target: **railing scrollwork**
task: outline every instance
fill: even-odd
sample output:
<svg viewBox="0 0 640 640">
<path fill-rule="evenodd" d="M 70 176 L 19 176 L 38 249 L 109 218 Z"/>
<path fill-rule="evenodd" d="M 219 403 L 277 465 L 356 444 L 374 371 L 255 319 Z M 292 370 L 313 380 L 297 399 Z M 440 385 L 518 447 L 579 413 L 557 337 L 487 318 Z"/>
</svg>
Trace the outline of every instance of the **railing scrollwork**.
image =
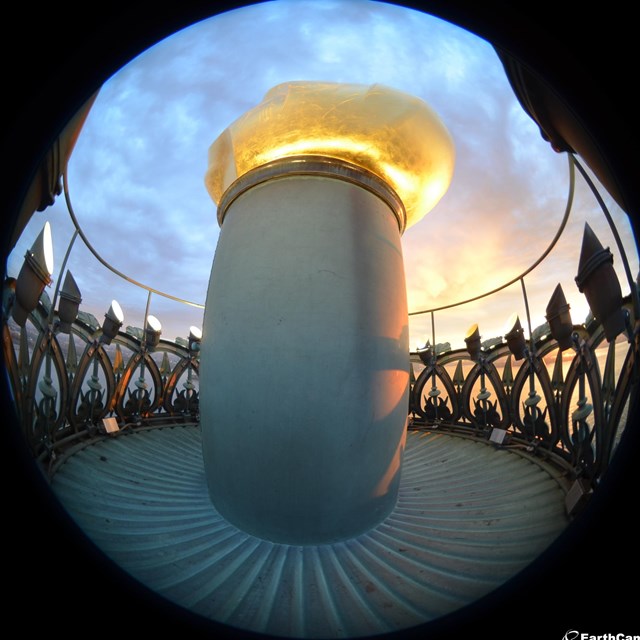
<svg viewBox="0 0 640 640">
<path fill-rule="evenodd" d="M 566 462 L 572 480 L 581 478 L 595 487 L 606 472 L 627 419 L 626 412 L 638 385 L 638 331 L 634 328 L 607 343 L 602 325 L 592 321 L 587 326 L 577 325 L 572 330 L 572 350 L 563 350 L 548 331 L 535 345 L 535 351 L 515 363 L 505 344 L 495 346 L 482 355 L 464 375 L 464 364 L 469 362 L 469 354 L 463 349 L 447 352 L 426 360 L 423 353 L 416 352 L 414 362 L 418 365 L 418 358 L 427 363 L 415 380 L 410 392 L 411 428 L 466 430 L 470 436 L 489 438 L 494 429 L 505 430 L 504 446 L 518 444 L 543 456 L 550 454 Z M 449 412 L 443 411 L 437 416 L 428 390 L 430 381 L 435 378 L 445 393 L 445 400 L 439 403 L 452 408 Z M 624 306 L 626 317 L 631 318 L 633 302 L 628 297 Z M 455 373 L 452 379 L 447 370 L 455 365 Z M 615 364 L 622 353 L 621 365 Z"/>
<path fill-rule="evenodd" d="M 105 418 L 114 417 L 120 426 L 144 427 L 162 423 L 168 418 L 174 421 L 194 422 L 198 420 L 198 344 L 161 341 L 155 349 L 163 360 L 159 366 L 144 341 L 126 332 L 119 332 L 109 346 L 100 341 L 101 332 L 97 322 L 87 323 L 86 317 L 74 321 L 68 334 L 63 336 L 56 330 L 57 322 L 50 322 L 50 303 L 45 292 L 36 308 L 30 314 L 24 326 L 20 327 L 10 322 L 3 324 L 3 344 L 4 356 L 15 405 L 27 442 L 36 458 L 48 469 L 71 444 L 106 435 L 102 422 Z M 78 342 L 85 343 L 79 358 Z M 123 351 L 130 354 L 125 366 Z M 175 362 L 172 368 L 170 358 Z"/>
</svg>

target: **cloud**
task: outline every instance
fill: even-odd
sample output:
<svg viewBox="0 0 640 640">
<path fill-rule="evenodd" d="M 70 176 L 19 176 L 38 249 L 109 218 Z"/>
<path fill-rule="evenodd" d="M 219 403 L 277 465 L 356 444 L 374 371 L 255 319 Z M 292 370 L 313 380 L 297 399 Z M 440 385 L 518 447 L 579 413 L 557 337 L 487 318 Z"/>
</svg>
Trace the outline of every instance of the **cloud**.
<svg viewBox="0 0 640 640">
<path fill-rule="evenodd" d="M 420 97 L 437 111 L 453 136 L 458 157 L 451 188 L 432 212 L 403 235 L 410 310 L 433 308 L 488 291 L 525 270 L 551 242 L 565 210 L 568 174 L 566 158 L 553 152 L 515 99 L 494 49 L 485 41 L 437 18 L 392 4 L 358 1 L 269 2 L 239 9 L 191 26 L 142 54 L 103 85 L 76 146 L 69 168 L 72 202 L 85 232 L 99 253 L 118 269 L 155 288 L 202 303 L 205 299 L 211 265 L 219 234 L 215 208 L 203 185 L 210 145 L 229 124 L 260 101 L 268 89 L 279 83 L 299 79 L 383 84 Z M 540 271 L 526 279 L 539 318 L 560 272 L 570 287 L 584 219 L 601 220 L 592 198 L 581 194 L 576 205 L 578 221 L 569 240 Z M 144 309 L 145 294 L 100 266 L 78 242 L 70 261 L 82 283 L 86 301 L 121 296 L 128 306 Z M 438 314 L 438 330 L 444 337 L 461 335 L 479 317 L 497 328 L 521 301 L 518 285 L 492 301 Z M 172 318 L 161 319 L 166 326 L 182 327 L 180 304 L 152 300 Z M 30 227 L 11 260 L 18 265 L 32 240 Z M 63 255 L 71 229 L 67 222 L 58 234 L 57 255 Z M 630 231 L 625 236 L 637 272 L 637 256 Z M 59 203 L 45 214 L 63 219 L 64 203 Z M 608 244 L 616 244 L 605 228 L 598 222 Z M 411 327 L 418 327 L 424 320 L 413 317 Z M 191 307 L 183 312 L 193 320 Z"/>
</svg>

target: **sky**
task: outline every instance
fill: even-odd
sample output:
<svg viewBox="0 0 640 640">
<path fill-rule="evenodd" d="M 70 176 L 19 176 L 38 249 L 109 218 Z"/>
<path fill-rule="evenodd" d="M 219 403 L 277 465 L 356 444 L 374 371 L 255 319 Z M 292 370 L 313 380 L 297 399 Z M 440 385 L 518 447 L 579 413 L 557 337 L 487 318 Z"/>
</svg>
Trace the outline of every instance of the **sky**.
<svg viewBox="0 0 640 640">
<path fill-rule="evenodd" d="M 215 206 L 203 185 L 209 146 L 233 121 L 260 102 L 269 89 L 282 82 L 305 80 L 385 85 L 420 98 L 438 113 L 454 140 L 457 162 L 450 188 L 433 210 L 403 234 L 402 243 L 410 313 L 447 306 L 495 289 L 526 271 L 550 244 L 564 215 L 568 191 L 568 160 L 551 149 L 516 99 L 493 47 L 478 37 L 428 14 L 390 4 L 360 0 L 275 0 L 215 16 L 183 30 L 141 54 L 104 84 L 89 114 L 70 160 L 68 177 L 71 204 L 87 238 L 106 261 L 140 283 L 203 306 L 219 232 Z M 556 285 L 561 282 L 575 322 L 583 322 L 589 308 L 575 284 L 583 228 L 588 221 L 604 245 L 611 248 L 624 295 L 629 291 L 618 250 L 597 203 L 578 174 L 572 214 L 565 233 L 543 265 L 524 278 L 533 328 L 544 322 L 545 307 Z M 83 294 L 82 308 L 101 321 L 114 297 L 125 313 L 125 325 L 142 326 L 148 293 L 113 274 L 95 260 L 79 238 L 72 247 L 67 265 Z M 504 334 L 506 320 L 515 312 L 525 325 L 526 314 L 520 281 L 496 295 L 434 314 L 435 340 L 463 348 L 467 327 L 477 322 L 484 340 Z M 47 219 L 53 227 L 55 265 L 53 291 L 73 230 L 63 196 L 52 207 L 34 215 L 8 260 L 7 273 L 16 277 L 25 254 Z M 153 293 L 148 310 L 162 322 L 164 339 L 187 336 L 190 325 L 202 326 L 202 307 L 182 304 Z M 638 255 L 627 218 L 605 193 L 605 199 L 621 232 L 634 278 L 638 272 Z M 431 314 L 409 315 L 410 349 L 432 342 Z"/>
</svg>

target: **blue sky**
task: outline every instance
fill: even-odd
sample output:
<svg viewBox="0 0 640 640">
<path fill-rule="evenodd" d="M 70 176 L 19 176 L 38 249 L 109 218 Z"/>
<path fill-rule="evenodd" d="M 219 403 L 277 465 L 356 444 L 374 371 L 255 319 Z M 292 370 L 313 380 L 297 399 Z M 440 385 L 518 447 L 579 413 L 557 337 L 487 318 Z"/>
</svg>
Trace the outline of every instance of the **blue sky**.
<svg viewBox="0 0 640 640">
<path fill-rule="evenodd" d="M 90 242 L 110 264 L 145 284 L 197 303 L 204 303 L 218 232 L 215 207 L 203 186 L 209 146 L 228 125 L 259 102 L 273 85 L 297 79 L 370 84 L 380 83 L 422 98 L 438 112 L 454 139 L 457 160 L 451 187 L 432 212 L 402 236 L 410 312 L 438 307 L 488 291 L 523 272 L 551 242 L 564 212 L 568 186 L 567 157 L 554 153 L 517 102 L 493 48 L 474 35 L 429 15 L 393 5 L 361 0 L 278 0 L 240 9 L 198 23 L 146 51 L 104 84 L 86 122 L 69 164 L 70 195 L 75 212 Z M 583 320 L 588 308 L 574 281 L 584 223 L 589 221 L 604 245 L 612 248 L 624 291 L 628 292 L 614 240 L 598 212 L 598 206 L 579 179 L 573 215 L 564 238 L 544 266 L 526 278 L 534 326 L 544 321 L 544 310 L 556 284 L 561 281 L 575 321 Z M 100 266 L 77 239 L 68 264 L 84 297 L 82 307 L 101 320 L 113 297 L 121 302 L 126 323 L 141 327 L 148 295 Z M 477 321 L 484 339 L 502 334 L 503 324 L 514 311 L 525 317 L 519 283 L 487 301 L 436 314 L 436 339 L 461 347 L 467 327 Z M 9 259 L 8 273 L 17 276 L 24 255 L 47 219 L 53 225 L 57 277 L 72 231 L 62 196 L 53 207 L 35 215 Z M 203 311 L 152 295 L 150 311 L 163 322 L 163 337 L 187 336 L 189 324 L 201 325 Z M 432 336 L 429 316 L 416 316 L 410 321 L 410 343 L 412 350 Z M 638 258 L 625 216 L 606 198 L 625 238 L 634 276 L 638 271 Z"/>
</svg>

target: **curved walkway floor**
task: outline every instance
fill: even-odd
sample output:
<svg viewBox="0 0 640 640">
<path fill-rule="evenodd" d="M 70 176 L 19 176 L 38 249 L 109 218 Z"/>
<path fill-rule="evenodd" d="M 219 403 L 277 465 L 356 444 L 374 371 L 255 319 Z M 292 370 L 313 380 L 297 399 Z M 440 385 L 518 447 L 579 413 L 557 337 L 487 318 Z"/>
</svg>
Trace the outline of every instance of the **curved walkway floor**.
<svg viewBox="0 0 640 640">
<path fill-rule="evenodd" d="M 271 543 L 251 536 L 232 527 L 211 507 L 206 487 L 198 427 L 174 427 L 137 432 L 106 440 L 79 450 L 58 469 L 52 481 L 53 490 L 76 522 L 107 555 L 138 580 L 171 601 L 202 616 L 241 629 L 285 637 L 336 638 L 367 636 L 415 627 L 458 609 L 495 589 L 535 559 L 567 526 L 562 487 L 540 466 L 516 454 L 478 442 L 445 434 L 409 431 L 398 503 L 389 518 L 365 535 L 333 545 L 295 546 Z"/>
</svg>

